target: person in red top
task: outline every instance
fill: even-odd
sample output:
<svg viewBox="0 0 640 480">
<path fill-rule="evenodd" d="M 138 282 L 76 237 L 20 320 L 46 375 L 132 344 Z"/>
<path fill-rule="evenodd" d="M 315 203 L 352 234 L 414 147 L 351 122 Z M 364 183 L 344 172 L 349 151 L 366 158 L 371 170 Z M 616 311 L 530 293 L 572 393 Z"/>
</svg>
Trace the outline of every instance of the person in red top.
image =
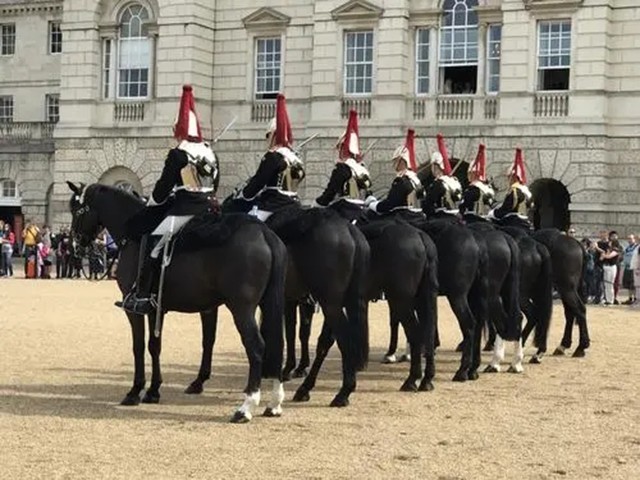
<svg viewBox="0 0 640 480">
<path fill-rule="evenodd" d="M 4 267 L 3 276 L 13 276 L 12 260 L 13 250 L 15 242 L 15 235 L 11 228 L 10 224 L 6 223 L 4 226 L 4 230 L 0 236 L 1 242 L 1 247 L 2 263 Z"/>
</svg>

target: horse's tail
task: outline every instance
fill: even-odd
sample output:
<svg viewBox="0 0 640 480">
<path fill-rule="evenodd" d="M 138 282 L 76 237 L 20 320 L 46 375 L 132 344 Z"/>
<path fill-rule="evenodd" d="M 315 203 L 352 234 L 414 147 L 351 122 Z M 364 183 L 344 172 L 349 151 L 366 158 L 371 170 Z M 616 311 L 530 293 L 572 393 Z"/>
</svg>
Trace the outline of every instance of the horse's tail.
<svg viewBox="0 0 640 480">
<path fill-rule="evenodd" d="M 357 371 L 361 371 L 367 369 L 369 354 L 368 304 L 366 296 L 366 284 L 369 272 L 370 248 L 366 239 L 359 229 L 350 223 L 349 229 L 356 245 L 351 278 L 346 294 L 345 307 L 352 341 L 355 366 Z"/>
<path fill-rule="evenodd" d="M 516 241 L 510 236 L 505 233 L 504 237 L 509 247 L 511 259 L 510 266 L 504 284 L 502 298 L 506 315 L 506 323 L 504 331 L 504 340 L 511 341 L 516 341 L 521 338 L 522 328 L 522 314 L 520 302 L 520 285 L 521 265 L 520 252 Z"/>
<path fill-rule="evenodd" d="M 431 317 L 433 323 L 429 328 L 434 329 L 431 337 L 435 339 L 434 337 L 438 319 L 437 299 L 439 291 L 438 268 L 438 256 L 436 247 L 429 235 L 418 229 L 419 234 L 424 246 L 426 254 L 426 263 L 425 268 L 420 286 L 420 294 L 426 298 L 427 315 Z M 431 345 L 426 347 L 434 349 L 436 345 Z"/>
<path fill-rule="evenodd" d="M 581 299 L 584 304 L 586 304 L 588 300 L 587 269 L 588 265 L 589 256 L 588 252 L 584 246 L 578 242 L 582 251 L 583 260 L 580 280 L 579 293 Z"/>
<path fill-rule="evenodd" d="M 552 261 L 550 253 L 546 246 L 538 242 L 535 242 L 537 250 L 542 260 L 539 276 L 535 284 L 533 299 L 533 310 L 535 321 L 534 344 L 535 348 L 546 348 L 549 329 L 552 315 L 553 293 L 553 280 Z"/>
<path fill-rule="evenodd" d="M 288 260 L 286 247 L 273 231 L 266 226 L 262 229 L 264 237 L 270 248 L 272 257 L 271 269 L 268 283 L 260 303 L 263 316 L 260 328 L 261 334 L 265 342 L 265 350 L 263 362 L 263 378 L 281 378 L 282 370 L 284 343 L 284 304 L 286 269 Z"/>
</svg>

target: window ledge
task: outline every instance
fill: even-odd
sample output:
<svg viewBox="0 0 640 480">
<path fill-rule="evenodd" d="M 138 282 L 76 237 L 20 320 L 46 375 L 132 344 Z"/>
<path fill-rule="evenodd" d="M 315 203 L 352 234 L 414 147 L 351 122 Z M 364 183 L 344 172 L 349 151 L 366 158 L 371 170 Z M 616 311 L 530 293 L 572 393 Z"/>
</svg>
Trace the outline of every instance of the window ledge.
<svg viewBox="0 0 640 480">
<path fill-rule="evenodd" d="M 565 13 L 572 13 L 578 10 L 578 9 L 584 2 L 584 0 L 523 0 L 525 9 L 537 14 L 552 13 L 556 13 L 560 12 Z"/>
</svg>

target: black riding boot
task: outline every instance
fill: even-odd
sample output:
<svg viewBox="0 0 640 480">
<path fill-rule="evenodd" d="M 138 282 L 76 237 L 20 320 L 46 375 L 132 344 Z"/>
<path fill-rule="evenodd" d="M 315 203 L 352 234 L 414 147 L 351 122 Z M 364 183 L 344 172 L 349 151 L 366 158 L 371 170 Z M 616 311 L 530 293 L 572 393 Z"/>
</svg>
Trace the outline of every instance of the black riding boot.
<svg viewBox="0 0 640 480">
<path fill-rule="evenodd" d="M 131 313 L 147 315 L 153 313 L 157 306 L 155 295 L 152 291 L 156 279 L 161 265 L 162 257 L 160 254 L 158 258 L 148 257 L 142 267 L 138 281 L 130 293 L 125 297 L 123 302 L 116 302 L 116 305 Z"/>
</svg>

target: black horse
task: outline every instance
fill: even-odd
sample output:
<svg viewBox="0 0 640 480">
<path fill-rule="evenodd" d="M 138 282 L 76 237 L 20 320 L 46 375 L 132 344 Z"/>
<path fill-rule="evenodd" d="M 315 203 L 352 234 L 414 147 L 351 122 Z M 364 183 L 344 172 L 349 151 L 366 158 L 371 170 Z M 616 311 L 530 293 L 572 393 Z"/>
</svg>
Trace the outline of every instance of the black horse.
<svg viewBox="0 0 640 480">
<path fill-rule="evenodd" d="M 337 341 L 343 359 L 343 385 L 331 403 L 334 408 L 349 405 L 349 397 L 356 387 L 356 372 L 366 368 L 369 351 L 368 324 L 368 313 L 365 288 L 370 258 L 369 245 L 360 231 L 332 210 L 326 209 L 304 208 L 296 204 L 283 208 L 269 217 L 266 223 L 286 245 L 289 258 L 285 291 L 285 311 L 289 315 L 295 315 L 296 306 L 302 304 L 311 295 L 321 307 L 325 320 L 325 328 Z M 308 401 L 318 374 L 313 368 L 294 395 L 294 401 Z M 321 334 L 317 347 L 316 357 L 323 360 L 330 347 Z M 223 212 L 232 212 L 238 208 L 230 195 L 222 204 Z M 288 329 L 288 350 L 295 348 L 295 336 L 291 339 L 291 330 Z M 296 324 L 289 319 L 287 325 Z"/>
<path fill-rule="evenodd" d="M 587 252 L 579 241 L 564 234 L 560 230 L 553 228 L 534 231 L 531 236 L 537 241 L 545 245 L 551 255 L 553 276 L 553 282 L 560 296 L 564 308 L 565 320 L 565 328 L 561 343 L 554 351 L 554 355 L 564 355 L 566 350 L 571 348 L 573 324 L 577 323 L 579 330 L 579 343 L 572 357 L 584 357 L 590 345 L 586 313 L 586 300 L 585 293 L 583 288 L 587 262 Z"/>
<path fill-rule="evenodd" d="M 200 223 L 195 219 L 185 226 L 183 232 L 193 225 L 190 236 L 185 234 L 182 248 L 179 239 L 170 262 L 166 269 L 162 310 L 190 313 L 201 312 L 203 331 L 215 325 L 217 307 L 224 304 L 231 312 L 245 348 L 249 363 L 249 374 L 245 400 L 232 417 L 232 422 L 246 422 L 252 418 L 252 410 L 259 405 L 261 378 L 274 378 L 273 395 L 264 416 L 277 416 L 281 415 L 284 396 L 282 383 L 283 323 L 283 300 L 287 258 L 286 248 L 274 233 L 256 220 L 244 215 L 237 215 L 221 219 L 213 216 L 201 219 Z M 80 243 L 86 245 L 93 240 L 101 226 L 106 227 L 120 247 L 118 286 L 123 294 L 129 292 L 137 276 L 140 248 L 139 241 L 126 238 L 126 221 L 145 207 L 139 198 L 114 187 L 96 184 L 86 187 L 67 182 L 73 194 L 69 204 L 73 219 L 73 230 Z M 136 405 L 145 386 L 144 350 L 145 344 L 144 316 L 127 313 L 132 331 L 135 366 L 133 386 L 121 403 L 125 405 Z M 143 398 L 144 403 L 157 403 L 160 397 L 159 390 L 162 380 L 160 365 L 161 335 L 156 337 L 150 332 L 149 351 L 152 357 L 152 385 Z M 264 318 L 259 329 L 254 313 L 259 305 Z M 152 328 L 155 320 L 149 317 L 149 324 Z"/>
</svg>

